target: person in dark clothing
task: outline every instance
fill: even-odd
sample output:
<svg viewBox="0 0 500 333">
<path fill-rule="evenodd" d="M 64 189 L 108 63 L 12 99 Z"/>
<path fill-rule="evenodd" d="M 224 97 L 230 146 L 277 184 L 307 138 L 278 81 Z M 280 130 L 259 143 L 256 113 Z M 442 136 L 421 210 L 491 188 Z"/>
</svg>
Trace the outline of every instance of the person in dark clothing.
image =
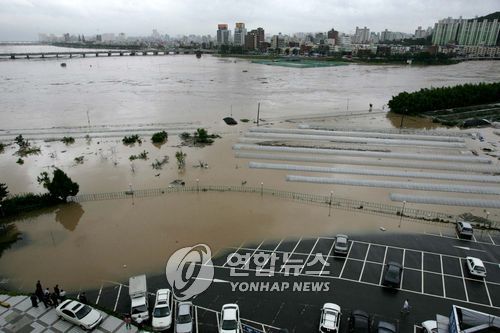
<svg viewBox="0 0 500 333">
<path fill-rule="evenodd" d="M 38 280 L 36 285 L 36 289 L 35 294 L 38 298 L 39 302 L 43 302 L 44 294 L 42 286 L 40 282 L 40 280 Z"/>
<path fill-rule="evenodd" d="M 78 298 L 81 303 L 86 304 L 88 303 L 88 300 L 87 300 L 85 292 L 84 292 L 80 293 L 80 294 Z"/>
<path fill-rule="evenodd" d="M 40 281 L 39 279 L 36 284 L 36 293 L 41 292 L 43 293 L 43 289 Z"/>
<path fill-rule="evenodd" d="M 47 308 L 50 306 L 49 299 L 46 295 L 42 295 L 41 301 L 44 305 L 46 309 Z"/>
<path fill-rule="evenodd" d="M 35 294 L 31 294 L 30 298 L 32 305 L 32 307 L 38 307 L 38 303 L 37 296 Z"/>
<path fill-rule="evenodd" d="M 59 299 L 60 296 L 60 290 L 58 284 L 54 287 L 54 292 Z"/>
<path fill-rule="evenodd" d="M 58 305 L 58 295 L 57 297 L 56 293 L 51 293 L 50 296 L 51 300 L 53 304 L 51 304 L 55 307 L 59 306 Z"/>
</svg>

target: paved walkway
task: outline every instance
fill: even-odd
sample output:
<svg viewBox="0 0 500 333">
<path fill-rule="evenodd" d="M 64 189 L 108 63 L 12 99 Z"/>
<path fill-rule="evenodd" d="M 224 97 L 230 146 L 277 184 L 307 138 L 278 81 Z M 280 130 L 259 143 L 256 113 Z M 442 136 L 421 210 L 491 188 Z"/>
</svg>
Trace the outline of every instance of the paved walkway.
<svg viewBox="0 0 500 333">
<path fill-rule="evenodd" d="M 9 333 L 28 333 L 51 332 L 57 333 L 68 332 L 75 333 L 84 331 L 78 327 L 68 322 L 58 318 L 53 307 L 46 309 L 43 304 L 39 304 L 38 308 L 31 307 L 31 302 L 28 296 L 16 296 L 0 295 L 0 301 L 10 304 L 10 308 L 5 308 L 0 305 L 0 332 Z M 131 330 L 126 330 L 124 321 L 100 311 L 103 317 L 103 322 L 92 332 L 103 333 L 138 333 L 137 328 L 133 326 Z"/>
</svg>

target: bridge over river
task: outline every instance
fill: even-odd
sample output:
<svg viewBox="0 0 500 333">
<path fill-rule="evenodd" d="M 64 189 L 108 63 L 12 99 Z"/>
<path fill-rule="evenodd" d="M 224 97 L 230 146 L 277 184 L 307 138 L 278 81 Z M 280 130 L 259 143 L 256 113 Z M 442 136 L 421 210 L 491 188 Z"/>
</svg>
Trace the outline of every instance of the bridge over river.
<svg viewBox="0 0 500 333">
<path fill-rule="evenodd" d="M 211 54 L 215 52 L 214 50 L 204 49 L 199 50 L 187 49 L 157 50 L 153 49 L 151 50 L 93 50 L 85 51 L 43 52 L 29 52 L 7 53 L 0 53 L 0 59 L 9 59 L 13 60 L 18 59 L 29 59 L 36 58 L 40 59 L 51 58 L 95 57 L 128 56 L 156 56 L 165 55 L 188 54 Z"/>
</svg>

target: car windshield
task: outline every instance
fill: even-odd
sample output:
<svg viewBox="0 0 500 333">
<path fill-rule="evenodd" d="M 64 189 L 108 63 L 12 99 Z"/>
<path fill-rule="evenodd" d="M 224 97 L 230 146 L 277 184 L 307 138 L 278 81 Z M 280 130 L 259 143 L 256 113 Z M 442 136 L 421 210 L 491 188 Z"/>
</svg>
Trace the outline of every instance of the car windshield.
<svg viewBox="0 0 500 333">
<path fill-rule="evenodd" d="M 192 322 L 191 321 L 191 315 L 189 314 L 184 314 L 186 315 L 182 315 L 178 316 L 177 322 L 180 324 L 184 324 Z"/>
<path fill-rule="evenodd" d="M 337 245 L 342 245 L 342 246 L 346 245 L 347 240 L 344 238 L 338 238 L 337 241 Z"/>
<path fill-rule="evenodd" d="M 144 305 L 140 305 L 142 306 L 139 306 L 132 308 L 132 314 L 138 314 L 143 313 L 147 311 L 147 307 Z"/>
<path fill-rule="evenodd" d="M 170 315 L 170 312 L 169 307 L 161 307 L 159 308 L 155 308 L 153 314 L 153 316 L 158 318 L 165 317 Z"/>
<path fill-rule="evenodd" d="M 225 330 L 236 330 L 237 326 L 237 321 L 235 320 L 224 320 L 222 323 L 222 329 Z"/>
<path fill-rule="evenodd" d="M 399 274 L 399 269 L 395 266 L 389 266 L 387 273 L 387 278 L 393 279 L 397 279 Z"/>
<path fill-rule="evenodd" d="M 78 319 L 82 319 L 83 318 L 88 314 L 90 313 L 92 309 L 89 306 L 85 305 L 84 305 L 80 310 L 76 312 L 76 316 Z"/>
<path fill-rule="evenodd" d="M 485 271 L 485 268 L 481 266 L 475 266 L 474 268 L 476 271 L 483 272 Z"/>
</svg>

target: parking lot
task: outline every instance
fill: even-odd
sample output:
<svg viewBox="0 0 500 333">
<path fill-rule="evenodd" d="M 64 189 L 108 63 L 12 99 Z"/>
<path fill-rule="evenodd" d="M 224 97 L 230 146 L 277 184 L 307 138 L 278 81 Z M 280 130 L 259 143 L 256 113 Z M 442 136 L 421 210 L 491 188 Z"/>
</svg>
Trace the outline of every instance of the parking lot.
<svg viewBox="0 0 500 333">
<path fill-rule="evenodd" d="M 351 310 L 362 309 L 370 313 L 374 324 L 380 319 L 396 323 L 401 332 L 413 332 L 414 325 L 435 317 L 436 313 L 448 315 L 452 304 L 458 304 L 496 315 L 500 315 L 500 241 L 497 233 L 490 233 L 467 240 L 457 239 L 452 228 L 443 228 L 442 232 L 431 234 L 375 234 L 352 237 L 348 254 L 341 256 L 333 254 L 334 236 L 243 243 L 239 246 L 215 253 L 212 259 L 217 281 L 213 283 L 208 290 L 194 299 L 197 332 L 218 332 L 219 312 L 223 304 L 235 302 L 239 304 L 245 332 L 278 332 L 279 328 L 294 332 L 308 332 L 318 329 L 320 308 L 326 301 L 339 304 L 343 311 L 341 331 L 347 329 L 347 317 Z M 90 301 L 121 313 L 129 311 L 128 287 L 126 283 L 103 281 L 102 288 L 86 292 Z M 329 290 L 287 290 L 275 291 L 233 290 L 230 282 L 260 282 L 295 283 L 330 282 Z M 404 267 L 400 288 L 395 290 L 381 286 L 385 265 L 389 261 L 400 262 Z M 488 273 L 484 280 L 469 275 L 464 258 L 469 255 L 483 259 Z M 169 286 L 163 273 L 148 274 L 148 288 L 151 292 L 150 307 L 154 301 L 154 291 Z M 407 316 L 401 316 L 400 311 L 404 299 L 409 299 L 413 311 Z M 240 274 L 245 272 L 248 276 L 233 276 L 234 272 Z"/>
</svg>

